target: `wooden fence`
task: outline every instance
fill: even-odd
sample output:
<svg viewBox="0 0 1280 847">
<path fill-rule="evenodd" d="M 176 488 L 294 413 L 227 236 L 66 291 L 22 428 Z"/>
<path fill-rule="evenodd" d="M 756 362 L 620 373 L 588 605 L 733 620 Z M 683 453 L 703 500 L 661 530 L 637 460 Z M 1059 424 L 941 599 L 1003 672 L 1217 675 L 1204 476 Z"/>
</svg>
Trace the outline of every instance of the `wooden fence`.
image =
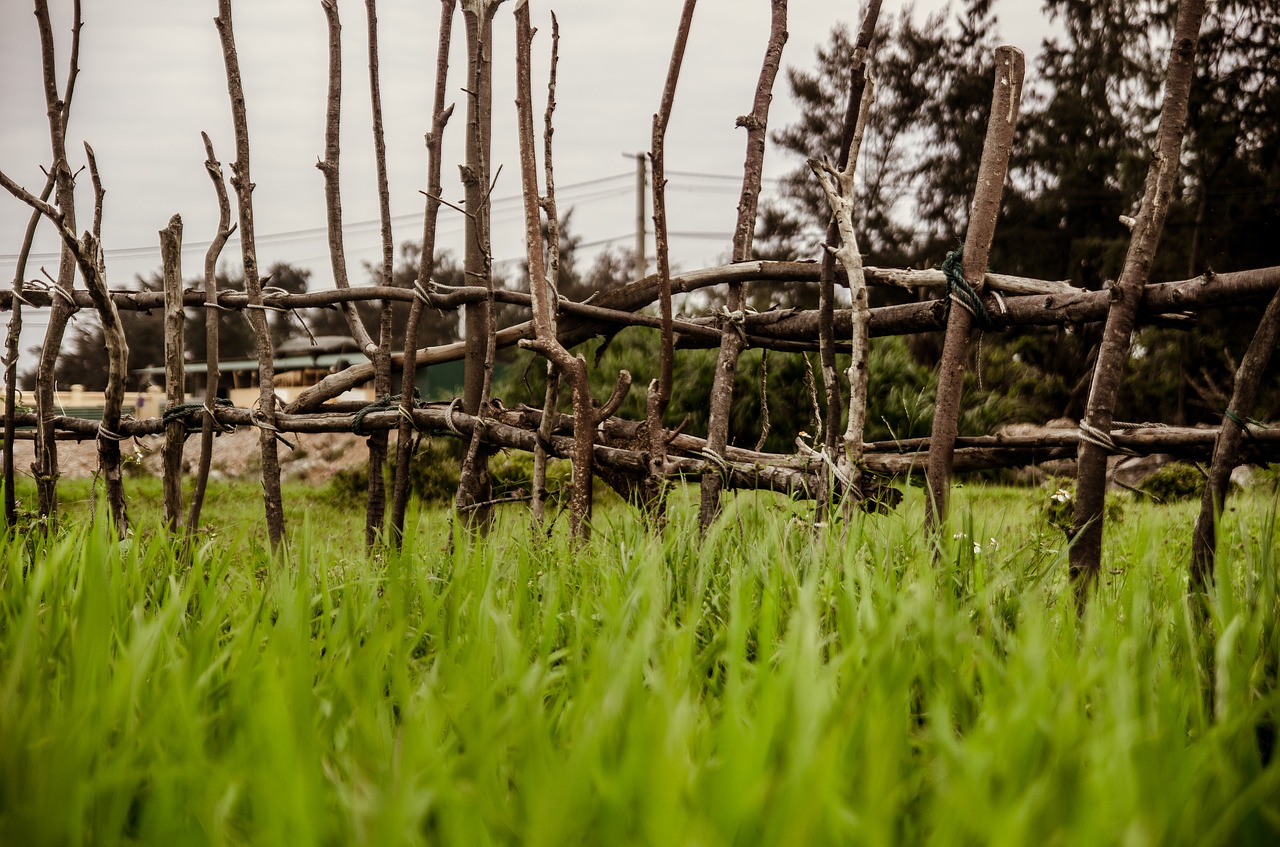
<svg viewBox="0 0 1280 847">
<path fill-rule="evenodd" d="M 206 135 L 207 162 L 220 211 L 220 226 L 207 255 L 203 290 L 183 290 L 179 259 L 183 225 L 176 215 L 162 234 L 164 292 L 125 291 L 108 288 L 98 238 L 100 220 L 77 236 L 74 181 L 67 163 L 65 129 L 72 91 L 49 93 L 54 162 L 43 193 L 31 193 L 0 173 L 4 188 L 33 207 L 24 256 L 40 219 L 58 228 L 65 248 L 56 285 L 24 286 L 22 268 L 0 303 L 11 311 L 5 416 L 7 519 L 14 520 L 12 443 L 20 426 L 35 426 L 39 511 L 51 520 L 57 515 L 58 434 L 95 439 L 114 517 L 122 533 L 128 527 L 118 442 L 138 435 L 166 435 L 166 510 L 172 529 L 198 526 L 213 434 L 226 425 L 258 427 L 267 528 L 274 544 L 284 533 L 277 446 L 290 433 L 352 431 L 368 435 L 371 468 L 389 461 L 390 431 L 397 433 L 390 515 L 381 473 L 369 473 L 368 543 L 397 542 L 402 531 L 412 444 L 416 433 L 451 433 L 467 443 L 455 506 L 468 520 L 483 523 L 488 512 L 487 457 L 496 448 L 527 450 L 535 457 L 534 517 L 544 519 L 547 457 L 573 461 L 572 528 L 579 537 L 589 533 L 593 480 L 602 477 L 662 527 L 666 491 L 671 479 L 701 479 L 703 526 L 716 518 L 721 488 L 762 488 L 833 503 L 892 506 L 888 477 L 920 469 L 928 476 L 930 526 L 943 521 L 952 472 L 1076 457 L 1080 468 L 1071 564 L 1082 591 L 1098 574 L 1106 457 L 1119 453 L 1169 453 L 1212 463 L 1196 540 L 1196 585 L 1211 578 L 1213 521 L 1234 464 L 1280 457 L 1280 433 L 1245 424 L 1280 325 L 1280 267 L 1149 284 L 1147 278 L 1175 181 L 1203 0 L 1182 0 L 1169 60 L 1159 137 L 1122 274 L 1108 291 L 1082 291 L 1062 282 L 986 273 L 1019 108 L 1024 60 L 1016 48 L 1000 47 L 989 125 L 963 251 L 936 271 L 863 268 L 856 241 L 852 181 L 873 84 L 864 70 L 881 3 L 871 2 L 858 35 L 842 159 L 810 163 L 833 208 L 830 246 L 821 263 L 756 261 L 750 258 L 770 99 L 786 25 L 786 0 L 773 0 L 772 27 L 752 109 L 739 123 L 747 130 L 747 155 L 731 264 L 674 275 L 667 255 L 664 143 L 694 2 L 686 1 L 653 129 L 651 164 L 658 272 L 578 303 L 557 295 L 558 241 L 551 142 L 558 37 L 552 17 L 552 53 L 540 172 L 531 100 L 530 3 L 516 5 L 519 134 L 530 293 L 501 290 L 493 282 L 488 219 L 491 27 L 498 0 L 471 0 L 461 5 L 467 39 L 465 203 L 460 209 L 467 217 L 466 286 L 449 288 L 433 281 L 436 218 L 441 204 L 441 138 L 453 110 L 444 103 L 455 2 L 442 2 L 437 87 L 432 113 L 421 263 L 413 288 L 353 288 L 347 283 L 337 188 L 340 45 L 337 4 L 328 0 L 331 66 L 325 176 L 335 288 L 296 295 L 262 287 L 254 245 L 248 135 L 229 0 L 220 0 L 218 23 L 236 135 L 231 179 L 239 220 L 234 226 L 223 170 Z M 1100 322 L 1105 324 L 1085 417 L 1076 429 L 1035 436 L 957 437 L 960 393 L 970 341 L 978 331 Z M 1140 322 L 1179 324 L 1198 309 L 1260 298 L 1271 298 L 1235 382 L 1235 393 L 1218 429 L 1130 426 L 1113 420 L 1117 388 L 1133 327 Z M 739 353 L 753 347 L 788 353 L 818 351 L 827 404 L 821 435 L 785 456 L 731 447 L 727 416 Z M 869 337 L 938 331 L 946 333 L 931 437 L 875 444 L 863 442 Z M 284 400 L 276 387 L 274 354 L 264 312 L 318 307 L 342 309 L 367 363 L 347 368 Z M 243 312 L 257 339 L 258 388 L 252 401 L 218 404 L 218 320 L 206 320 L 207 388 L 203 400 L 187 404 L 184 369 L 186 309 Z M 632 386 L 624 370 L 607 400 L 591 397 L 586 360 L 571 351 L 587 338 L 625 326 L 648 327 L 657 335 L 661 376 L 648 387 L 644 421 L 621 420 L 615 413 Z M 91 307 L 105 327 L 110 380 L 99 416 L 63 415 L 51 376 L 68 315 Z M 121 310 L 157 311 L 166 333 L 165 413 L 125 415 L 124 364 L 127 347 L 118 316 Z M 666 423 L 676 346 L 719 348 L 705 438 Z M 544 356 L 549 374 L 544 407 L 507 409 L 490 397 L 495 353 L 515 344 Z M 14 402 L 15 341 L 24 307 L 51 313 L 31 412 L 19 411 Z M 414 339 L 422 308 L 453 310 L 465 306 L 466 338 L 455 344 L 392 350 L 390 328 L 394 310 L 407 311 L 407 338 Z M 421 403 L 411 390 L 418 367 L 463 360 L 467 378 L 461 395 L 446 403 Z M 755 313 L 745 307 L 749 288 L 781 283 L 817 286 L 820 307 Z M 370 62 L 384 227 L 384 278 L 390 279 L 391 254 L 377 89 L 376 17 L 370 1 Z M 219 291 L 213 273 L 222 245 L 238 226 L 247 291 Z M 879 285 L 928 290 L 934 296 L 908 305 L 868 308 L 867 287 Z M 183 505 L 181 455 L 184 439 L 199 432 L 203 448 L 190 503 Z M 701 316 L 675 318 L 672 296 L 712 290 L 723 307 Z M 353 305 L 364 299 L 383 304 L 379 333 L 366 331 Z M 498 329 L 493 312 L 499 302 L 528 309 L 527 322 Z M 48 72 L 55 68 L 46 3 L 36 0 Z M 371 384 L 376 401 L 341 402 L 343 392 Z M 102 187 L 91 148 L 86 148 L 98 211 Z M 834 365 L 839 351 L 852 359 L 843 381 Z M 851 308 L 835 308 L 839 286 L 849 288 Z M 572 395 L 572 414 L 559 412 L 562 387 Z"/>
</svg>

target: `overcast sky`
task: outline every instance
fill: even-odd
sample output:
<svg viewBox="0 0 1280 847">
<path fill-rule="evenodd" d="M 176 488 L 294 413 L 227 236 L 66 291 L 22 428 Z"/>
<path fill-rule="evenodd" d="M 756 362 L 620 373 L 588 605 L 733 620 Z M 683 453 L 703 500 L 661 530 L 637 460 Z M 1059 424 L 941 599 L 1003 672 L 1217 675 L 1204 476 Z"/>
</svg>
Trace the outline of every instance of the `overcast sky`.
<svg viewBox="0 0 1280 847">
<path fill-rule="evenodd" d="M 91 0 L 85 3 L 80 68 L 67 143 L 73 170 L 84 163 L 83 141 L 93 145 L 107 193 L 103 227 L 109 284 L 120 288 L 159 268 L 157 233 L 175 212 L 185 221 L 184 274 L 197 276 L 218 216 L 199 132 L 208 132 L 225 167 L 234 157 L 234 144 L 213 0 Z M 562 29 L 554 138 L 559 209 L 574 208 L 574 230 L 593 250 L 634 243 L 635 161 L 623 155 L 647 150 L 682 1 L 566 0 L 550 4 L 533 0 L 536 113 L 542 115 L 551 7 Z M 257 0 L 235 4 L 234 25 L 249 114 L 259 264 L 287 261 L 313 269 L 312 289 L 332 287 L 326 243 L 322 176 L 314 166 L 323 150 L 327 75 L 326 21 L 318 0 Z M 767 0 L 702 0 L 696 11 L 667 139 L 668 211 L 674 264 L 687 269 L 716 263 L 728 256 L 746 135 L 733 123 L 749 109 L 769 29 Z M 426 0 L 383 0 L 378 4 L 381 83 L 396 243 L 420 238 L 425 168 L 424 134 L 429 126 L 440 3 Z M 346 0 L 342 3 L 344 95 L 341 169 L 346 250 L 352 280 L 366 279 L 361 263 L 380 261 L 370 115 L 365 3 Z M 0 169 L 33 191 L 40 189 L 50 154 L 35 21 L 29 2 L 0 2 L 0 101 L 4 108 Z M 494 255 L 499 264 L 518 261 L 523 248 L 514 127 L 514 27 L 510 1 L 500 8 L 495 26 L 494 163 L 504 165 L 494 195 Z M 791 0 L 784 66 L 812 67 L 816 49 L 837 22 L 856 29 L 862 3 Z M 462 159 L 464 35 L 457 15 L 449 94 L 459 111 L 447 129 L 444 195 L 461 199 L 456 165 Z M 1051 27 L 1034 0 L 998 0 L 1001 37 L 1033 57 Z M 29 209 L 8 195 L 0 196 L 0 286 L 10 283 Z M 70 0 L 52 0 L 60 74 L 64 78 L 70 27 Z M 41 266 L 56 274 L 56 243 L 45 226 L 26 276 L 37 277 Z M 439 247 L 461 254 L 461 216 L 442 208 Z M 778 128 L 795 118 L 784 78 L 779 76 L 769 123 Z M 766 179 L 794 169 L 797 160 L 766 152 Z M 23 352 L 43 337 L 43 318 L 28 312 Z M 78 192 L 81 229 L 93 206 L 87 179 Z M 889 1 L 882 9 L 882 26 L 907 5 Z M 224 266 L 239 269 L 237 242 L 224 251 Z M 942 0 L 918 0 L 917 18 L 943 5 Z"/>
</svg>

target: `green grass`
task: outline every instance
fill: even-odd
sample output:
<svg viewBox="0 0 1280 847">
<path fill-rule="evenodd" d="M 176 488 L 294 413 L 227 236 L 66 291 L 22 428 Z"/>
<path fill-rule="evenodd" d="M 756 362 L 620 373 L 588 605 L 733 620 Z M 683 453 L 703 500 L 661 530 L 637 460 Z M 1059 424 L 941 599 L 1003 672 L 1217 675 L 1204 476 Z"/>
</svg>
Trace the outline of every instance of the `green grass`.
<svg viewBox="0 0 1280 847">
<path fill-rule="evenodd" d="M 417 513 L 403 554 L 364 557 L 360 513 L 304 491 L 291 491 L 289 552 L 276 562 L 262 550 L 257 486 L 219 486 L 189 566 L 157 527 L 154 485 L 131 483 L 137 529 L 123 546 L 87 523 L 87 491 L 66 490 L 73 525 L 48 541 L 29 534 L 0 544 L 0 843 L 295 844 L 1273 844 L 1280 838 L 1280 763 L 1269 753 L 1280 711 L 1276 498 L 1244 494 L 1224 521 L 1223 563 L 1207 629 L 1184 601 L 1191 507 L 1130 504 L 1109 533 L 1105 578 L 1085 615 L 1077 616 L 1065 578 L 1066 542 L 1040 517 L 1042 493 L 968 486 L 955 492 L 953 525 L 930 543 L 917 490 L 893 516 L 864 516 L 814 535 L 806 507 L 770 497 L 737 495 L 709 537 L 699 540 L 691 498 L 676 496 L 668 536 L 655 540 L 622 508 L 599 509 L 594 540 L 574 554 L 563 538 L 531 540 L 523 510 L 506 511 L 487 540 L 450 546 L 443 514 Z"/>
</svg>

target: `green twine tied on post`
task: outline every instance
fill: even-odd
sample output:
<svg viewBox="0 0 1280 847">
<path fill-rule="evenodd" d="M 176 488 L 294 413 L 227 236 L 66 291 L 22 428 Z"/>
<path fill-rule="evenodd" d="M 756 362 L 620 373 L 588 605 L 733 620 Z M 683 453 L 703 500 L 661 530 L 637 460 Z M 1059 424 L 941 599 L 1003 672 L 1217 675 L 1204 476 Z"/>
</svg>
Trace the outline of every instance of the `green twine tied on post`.
<svg viewBox="0 0 1280 847">
<path fill-rule="evenodd" d="M 960 251 L 951 251 L 947 255 L 941 267 L 947 281 L 947 295 L 944 317 L 949 320 L 950 306 L 953 301 L 957 303 L 972 315 L 979 328 L 985 331 L 998 331 L 1000 328 L 986 307 L 977 291 L 967 282 L 962 271 L 962 255 Z"/>
<path fill-rule="evenodd" d="M 1257 439 L 1251 429 L 1251 425 L 1264 429 L 1267 427 L 1263 423 L 1250 417 L 1243 417 L 1229 408 L 1225 410 L 1224 415 L 1238 426 L 1248 439 L 1256 441 Z"/>
<path fill-rule="evenodd" d="M 369 414 L 375 412 L 397 410 L 402 404 L 402 394 L 389 394 L 377 399 L 359 410 L 353 415 L 352 426 L 352 433 L 363 436 L 371 434 L 364 427 L 364 418 Z M 419 398 L 415 389 L 412 404 L 413 408 L 424 408 L 427 404 Z M 410 421 L 417 430 L 417 424 L 410 417 Z"/>
<path fill-rule="evenodd" d="M 188 416 L 194 413 L 206 411 L 207 407 L 202 403 L 185 403 L 167 406 L 163 409 L 161 417 L 165 425 L 176 422 L 183 422 L 187 432 L 199 431 L 200 427 L 187 421 Z M 232 402 L 225 398 L 215 398 L 215 407 L 233 408 Z"/>
</svg>

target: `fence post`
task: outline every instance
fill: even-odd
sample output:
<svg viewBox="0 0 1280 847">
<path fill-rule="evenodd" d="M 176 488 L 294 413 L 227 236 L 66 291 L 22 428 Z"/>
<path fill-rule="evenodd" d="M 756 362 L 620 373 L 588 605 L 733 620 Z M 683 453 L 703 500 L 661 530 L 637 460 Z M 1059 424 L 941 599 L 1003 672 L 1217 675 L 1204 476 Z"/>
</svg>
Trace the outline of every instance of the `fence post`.
<svg viewBox="0 0 1280 847">
<path fill-rule="evenodd" d="M 965 282 L 978 294 L 982 291 L 990 248 L 997 222 L 1020 103 L 1025 61 L 1023 52 L 1006 44 L 996 49 L 996 75 L 991 108 L 963 252 L 961 273 Z M 952 306 L 959 304 L 962 308 L 950 308 L 939 375 L 926 470 L 928 493 L 926 500 L 926 526 L 937 529 L 945 520 L 967 354 L 975 317 L 971 309 L 982 309 L 980 302 L 970 304 L 961 300 L 948 286 Z"/>
<path fill-rule="evenodd" d="M 164 296 L 164 340 L 166 403 L 167 408 L 175 408 L 185 403 L 185 375 L 184 368 L 185 340 L 181 261 L 182 219 L 175 213 L 166 228 L 160 231 Z M 170 532 L 176 532 L 180 527 L 183 507 L 181 486 L 182 456 L 186 435 L 186 426 L 182 419 L 167 422 L 163 459 L 163 483 L 165 516 Z M 216 321 L 216 311 L 211 317 Z"/>
<path fill-rule="evenodd" d="M 1112 297 L 1097 357 L 1084 419 L 1080 423 L 1081 434 L 1077 470 L 1077 487 L 1070 550 L 1070 574 L 1081 597 L 1094 582 L 1100 569 L 1104 514 L 1107 462 L 1110 451 L 1110 432 L 1138 305 L 1148 278 L 1173 193 L 1188 112 L 1190 88 L 1194 73 L 1193 63 L 1206 0 L 1181 0 L 1169 58 L 1156 147 L 1148 172 L 1141 208 L 1132 227 L 1132 235 L 1120 276 L 1111 290 Z"/>
</svg>

